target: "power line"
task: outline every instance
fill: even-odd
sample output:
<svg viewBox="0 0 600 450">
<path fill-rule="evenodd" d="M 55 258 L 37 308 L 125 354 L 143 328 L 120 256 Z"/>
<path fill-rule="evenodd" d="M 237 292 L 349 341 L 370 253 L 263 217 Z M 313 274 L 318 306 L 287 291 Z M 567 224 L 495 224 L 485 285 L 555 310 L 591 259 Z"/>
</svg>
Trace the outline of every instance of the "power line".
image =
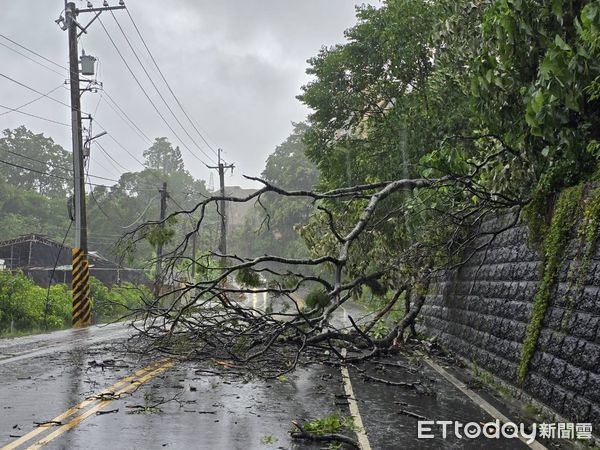
<svg viewBox="0 0 600 450">
<path fill-rule="evenodd" d="M 64 102 L 60 100 L 54 98 L 49 95 L 42 92 L 28 85 L 8 76 L 0 72 L 0 76 L 16 84 L 36 93 L 42 96 L 69 108 L 71 108 L 71 106 Z"/>
<path fill-rule="evenodd" d="M 0 76 L 5 78 L 15 83 L 44 97 L 54 101 L 58 103 L 71 109 L 71 106 L 66 103 L 52 97 L 30 86 L 4 74 L 0 72 Z M 130 152 L 119 142 L 112 137 L 109 133 L 109 137 L 110 137 L 120 146 L 134 159 L 144 167 L 144 164 L 138 159 Z M 96 124 L 104 131 L 108 131 L 96 120 Z M 20 110 L 16 112 L 21 112 Z M 83 114 L 90 115 L 85 113 Z"/>
<path fill-rule="evenodd" d="M 48 165 L 55 168 L 61 169 L 67 171 L 71 171 L 74 169 L 56 165 L 50 162 L 44 162 L 40 160 L 36 159 L 32 157 L 14 152 L 5 148 L 1 149 L 6 152 L 25 159 L 39 163 L 45 166 Z"/>
<path fill-rule="evenodd" d="M 123 109 L 119 105 L 104 87 L 103 90 L 107 97 L 127 120 L 134 128 L 138 132 L 139 132 L 141 136 L 151 143 L 152 141 L 147 134 L 143 132 Z M 113 106 L 109 104 L 111 107 Z"/>
<path fill-rule="evenodd" d="M 0 38 L 1 37 L 5 39 L 23 49 L 54 65 L 65 70 L 65 71 L 69 72 L 69 71 L 66 67 L 59 64 L 26 47 L 13 40 L 2 34 L 0 34 Z"/>
<path fill-rule="evenodd" d="M 62 87 L 63 87 L 63 83 L 55 88 L 43 95 L 41 95 L 30 101 L 18 107 L 15 108 L 11 108 L 5 107 L 10 110 L 3 113 L 0 113 L 0 116 L 6 115 L 12 112 L 17 112 L 21 109 L 37 101 L 38 101 L 46 96 L 51 94 Z M 50 119 L 45 119 L 48 120 Z"/>
<path fill-rule="evenodd" d="M 93 189 L 89 191 L 94 202 L 98 207 L 98 208 L 106 218 L 112 221 L 116 220 L 105 212 L 105 211 L 98 201 L 95 196 L 94 190 Z M 86 173 L 86 175 L 88 178 L 88 182 L 90 181 L 89 168 L 90 161 L 88 159 L 88 165 Z"/>
<path fill-rule="evenodd" d="M 97 120 L 95 120 L 96 125 L 100 127 L 102 131 L 106 131 L 108 134 L 108 137 L 111 139 L 120 147 L 133 159 L 137 162 L 143 167 L 146 165 L 142 162 L 117 140 L 113 135 L 107 132 L 109 131 Z"/>
<path fill-rule="evenodd" d="M 128 170 L 109 154 L 99 142 L 94 142 L 109 159 L 109 161 L 111 161 L 127 172 Z M 114 168 L 118 170 L 116 166 Z"/>
<path fill-rule="evenodd" d="M 198 149 L 210 160 L 213 158 L 207 154 L 197 143 L 187 130 L 183 125 L 161 93 L 156 84 L 151 77 L 138 55 L 131 43 L 120 23 L 112 11 L 111 10 L 111 14 L 114 20 L 126 41 L 133 53 L 136 59 L 142 68 L 148 79 L 163 102 L 173 117 L 187 136 Z"/>
<path fill-rule="evenodd" d="M 107 173 L 112 173 L 112 170 L 108 168 L 104 165 L 100 163 L 100 161 L 95 158 L 94 160 L 95 164 L 96 164 Z M 91 162 L 91 157 L 88 157 L 88 162 L 92 163 Z M 112 181 L 116 181 L 116 180 L 105 178 L 108 180 Z"/>
<path fill-rule="evenodd" d="M 69 127 L 72 125 L 62 122 L 56 121 L 52 119 L 29 113 L 21 111 L 17 108 L 13 108 L 3 105 L 0 104 L 0 108 L 3 108 L 9 110 L 9 112 L 16 112 L 16 113 L 35 118 L 60 125 L 67 126 L 65 127 Z M 5 114 L 4 112 L 2 115 Z"/>
<path fill-rule="evenodd" d="M 126 11 L 138 35 L 156 68 L 161 77 L 168 89 L 171 94 L 186 117 L 194 129 L 205 143 L 212 151 L 216 156 L 217 153 L 200 131 L 198 129 L 188 114 L 171 87 L 159 66 L 148 46 L 130 12 L 126 7 Z"/>
<path fill-rule="evenodd" d="M 20 109 L 30 104 L 43 98 L 47 98 L 68 107 L 71 107 L 65 103 L 50 96 L 49 95 L 61 87 L 67 88 L 62 84 L 56 88 L 46 93 L 42 93 L 28 85 L 3 74 L 0 74 L 5 78 L 23 87 L 39 94 L 39 97 L 16 108 L 12 108 L 4 105 L 0 105 L 3 108 L 8 110 L 0 115 L 0 116 L 14 112 L 31 117 L 68 127 L 72 125 L 37 115 L 21 111 Z M 0 34 L 0 36 L 43 59 L 50 62 L 56 66 L 61 68 L 69 72 L 67 68 L 60 65 L 51 60 L 5 36 Z M 104 92 L 133 125 L 136 128 L 144 135 L 149 142 L 152 142 L 131 119 L 105 90 Z M 0 43 L 11 50 L 51 71 L 58 73 L 57 71 L 31 58 L 24 54 L 9 47 L 4 44 Z M 108 101 L 107 103 L 111 109 L 116 110 Z M 138 159 L 134 157 L 136 161 L 143 165 Z M 130 124 L 126 121 L 128 125 Z"/>
<path fill-rule="evenodd" d="M 148 203 L 145 208 L 135 221 L 128 225 L 120 228 L 125 229 L 126 229 L 131 227 L 137 223 L 141 220 L 150 207 L 153 202 L 155 201 L 158 196 L 159 195 L 155 195 Z"/>
<path fill-rule="evenodd" d="M 102 155 L 106 162 L 108 162 L 113 169 L 117 172 L 121 171 L 120 170 L 107 155 L 109 155 L 103 151 Z"/>
<path fill-rule="evenodd" d="M 212 152 L 216 154 L 214 149 L 198 128 L 183 106 L 171 87 L 158 65 L 156 60 L 152 54 L 130 12 L 127 10 L 130 19 L 138 35 L 156 68 L 157 72 L 163 80 L 169 91 L 188 120 L 194 129 Z M 15 45 L 59 68 L 68 73 L 71 71 L 68 68 L 54 61 L 0 33 L 1 37 Z M 103 91 L 125 118 L 128 125 L 132 125 L 148 142 L 153 142 L 118 104 L 110 94 L 104 88 Z M 61 76 L 65 75 L 46 65 L 0 42 L 3 46 L 29 60 Z M 58 124 L 67 126 L 71 125 L 62 123 L 28 113 L 20 112 L 21 114 Z M 176 117 L 172 111 L 171 112 L 174 116 L 184 131 L 204 155 L 211 159 L 196 143 Z M 8 111 L 0 115 L 8 114 L 10 112 L 19 112 L 17 110 L 28 105 L 26 104 L 18 108 L 11 108 L 4 106 L 0 106 Z M 47 98 L 62 103 L 48 95 L 57 89 L 53 89 L 50 93 L 41 95 L 36 101 L 42 98 Z M 9 78 L 12 81 L 35 92 L 37 92 L 28 86 Z M 201 160 L 182 142 L 185 148 L 197 159 L 206 164 Z M 113 111 L 114 111 L 113 105 L 107 102 Z M 128 40 L 129 46 L 133 49 L 131 44 Z M 134 54 L 137 58 L 137 54 L 134 50 Z M 182 140 L 174 133 L 180 141 Z M 106 33 L 106 28 L 102 25 L 105 30 Z M 116 17 L 113 15 L 116 21 Z M 120 24 L 117 22 L 120 28 Z"/>
<path fill-rule="evenodd" d="M 54 263 L 47 289 L 46 294 L 45 304 L 44 311 L 44 316 L 45 329 L 48 329 L 47 317 L 49 313 L 49 308 L 50 302 L 49 300 L 51 287 L 61 254 L 64 247 L 74 221 L 70 221 L 67 229 L 64 236 Z"/>
<path fill-rule="evenodd" d="M 38 61 L 19 51 L 1 42 L 0 41 L 0 45 L 8 49 L 13 52 L 18 54 L 23 57 L 47 69 L 61 76 L 64 76 L 65 74 L 58 71 Z"/>
<path fill-rule="evenodd" d="M 18 110 L 42 98 L 48 98 L 67 106 L 69 106 L 49 96 L 53 92 L 58 89 L 58 87 L 45 94 L 40 92 L 40 97 L 17 108 L 12 108 L 2 105 L 0 107 L 8 110 L 0 115 L 4 115 L 13 112 L 17 112 L 21 114 L 69 127 L 72 125 L 60 122 L 33 114 L 24 112 Z M 103 91 L 109 99 L 113 102 L 114 106 L 108 102 L 109 107 L 118 114 L 115 107 L 121 112 L 126 119 L 125 123 L 135 128 L 134 131 L 139 132 L 148 142 L 152 142 L 151 140 L 119 105 L 109 93 L 103 87 Z M 68 72 L 70 70 L 17 42 L 1 34 L 0 36 L 18 46 Z M 24 54 L 8 47 L 10 49 L 18 53 L 22 56 L 56 73 L 59 73 L 52 69 L 36 61 Z M 22 86 L 35 92 L 38 92 L 31 87 L 5 76 L 5 77 Z M 59 87 L 63 87 L 68 90 L 62 83 Z M 143 165 L 137 158 L 133 157 L 139 162 Z"/>
<path fill-rule="evenodd" d="M 60 166 L 55 164 L 51 162 L 45 162 L 35 158 L 25 155 L 17 153 L 7 149 L 2 149 L 5 151 L 16 156 L 18 156 L 31 161 L 39 163 L 46 166 L 46 165 L 63 170 L 73 173 L 73 169 L 71 168 Z M 86 176 L 99 179 L 107 181 L 120 182 L 120 181 L 115 179 L 86 173 Z M 106 168 L 103 169 L 107 170 Z"/>
<path fill-rule="evenodd" d="M 56 178 L 61 179 L 67 181 L 71 181 L 71 179 L 54 174 L 52 174 L 42 171 L 28 167 L 2 160 L 0 160 L 0 164 L 1 163 L 21 169 L 47 176 Z"/>
<path fill-rule="evenodd" d="M 24 170 L 40 174 L 46 176 L 61 179 L 65 181 L 71 182 L 73 180 L 70 178 L 63 177 L 59 175 L 49 173 L 28 167 L 17 164 L 2 160 L 0 160 L 0 163 L 4 164 Z M 91 186 L 111 188 L 115 186 L 111 186 L 94 183 L 89 182 L 85 183 Z"/>
<path fill-rule="evenodd" d="M 133 71 L 117 45 L 108 31 L 105 26 L 100 17 L 98 20 L 107 36 L 123 62 L 130 73 L 143 93 L 159 116 L 165 124 L 169 129 L 187 150 L 197 159 L 204 164 L 207 164 L 199 158 L 194 152 L 192 152 L 182 139 L 179 136 L 160 111 L 143 86 Z"/>
</svg>

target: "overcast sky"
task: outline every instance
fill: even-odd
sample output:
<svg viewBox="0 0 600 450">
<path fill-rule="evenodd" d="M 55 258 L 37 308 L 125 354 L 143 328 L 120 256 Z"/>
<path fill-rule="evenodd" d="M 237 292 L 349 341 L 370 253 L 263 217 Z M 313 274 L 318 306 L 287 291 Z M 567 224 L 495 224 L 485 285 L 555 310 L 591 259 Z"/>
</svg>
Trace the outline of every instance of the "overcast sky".
<svg viewBox="0 0 600 450">
<path fill-rule="evenodd" d="M 295 97 L 307 81 L 306 60 L 317 53 L 321 46 L 343 42 L 343 31 L 355 23 L 355 4 L 364 2 L 352 0 L 161 0 L 128 0 L 127 5 L 166 78 L 188 112 L 214 149 L 224 148 L 224 159 L 237 165 L 234 174 L 225 178 L 228 185 L 252 186 L 241 175 L 260 175 L 267 156 L 291 133 L 291 122 L 303 121 L 308 111 Z M 208 180 L 209 171 L 189 150 L 204 162 L 214 164 L 215 157 L 180 111 L 152 66 L 125 11 L 116 11 L 115 15 L 162 93 L 190 135 L 207 154 L 203 154 L 180 127 L 157 95 L 127 44 L 110 13 L 103 13 L 101 19 L 140 81 L 183 143 L 168 129 L 139 88 L 97 21 L 80 40 L 80 48 L 99 59 L 97 79 L 117 103 L 149 137 L 167 136 L 174 145 L 179 145 L 187 167 L 195 177 Z M 64 6 L 63 0 L 43 0 L 17 1 L 1 0 L 0 33 L 63 66 L 67 65 L 67 35 L 54 23 Z M 141 170 L 140 165 L 112 140 L 113 136 L 139 159 L 149 143 L 133 131 L 109 106 L 107 97 L 87 92 L 83 97 L 82 110 L 91 113 L 110 134 L 99 140 L 112 157 L 129 170 Z M 69 92 L 61 86 L 66 78 L 30 61 L 3 46 L 7 45 L 60 72 L 59 68 L 0 38 L 0 72 L 45 93 L 57 88 L 50 96 L 69 104 Z M 0 116 L 0 129 L 13 128 L 23 124 L 36 132 L 42 132 L 67 149 L 71 149 L 69 128 L 12 112 Z M 40 96 L 0 76 L 0 105 L 15 108 Z M 42 98 L 21 110 L 69 124 L 69 110 L 64 105 Z M 90 173 L 117 178 L 122 169 L 93 146 Z M 84 25 L 93 15 L 80 14 L 79 21 Z M 76 0 L 77 6 L 85 10 L 87 1 Z M 103 0 L 92 0 L 93 6 L 101 6 Z M 109 0 L 110 5 L 117 4 L 117 0 Z"/>
</svg>

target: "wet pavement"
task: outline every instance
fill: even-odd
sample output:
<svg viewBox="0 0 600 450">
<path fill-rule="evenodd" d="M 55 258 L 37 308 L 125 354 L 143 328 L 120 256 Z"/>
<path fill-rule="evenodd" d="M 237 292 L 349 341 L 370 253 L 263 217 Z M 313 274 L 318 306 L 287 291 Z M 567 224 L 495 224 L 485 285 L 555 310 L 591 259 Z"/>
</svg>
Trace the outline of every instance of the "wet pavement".
<svg viewBox="0 0 600 450">
<path fill-rule="evenodd" d="M 218 376 L 199 364 L 177 363 L 173 367 L 141 384 L 134 392 L 123 395 L 47 444 L 44 448 L 67 449 L 102 449 L 199 448 L 203 449 L 272 448 L 308 449 L 320 447 L 290 442 L 291 420 L 303 421 L 337 412 L 341 416 L 348 416 L 338 369 L 323 367 L 301 368 L 289 376 L 268 382 L 233 376 Z M 46 422 L 153 361 L 142 356 L 125 353 L 120 341 L 130 333 L 122 326 L 112 327 L 113 336 L 103 327 L 57 333 L 67 343 L 57 344 L 56 334 L 0 341 L 3 352 L 0 363 L 0 446 L 7 445 L 35 429 L 37 424 Z M 72 418 L 66 418 L 59 424 L 53 424 L 17 448 L 27 448 Z M 36 341 L 42 349 L 36 351 Z"/>
<path fill-rule="evenodd" d="M 44 447 L 52 449 L 297 449 L 326 448 L 299 441 L 292 442 L 289 434 L 292 419 L 302 421 L 325 417 L 336 411 L 342 417 L 350 414 L 339 368 L 311 365 L 302 367 L 286 377 L 268 381 L 233 375 L 219 376 L 210 364 L 176 362 L 171 368 L 144 355 L 126 353 L 123 342 L 132 332 L 124 325 L 112 325 L 23 338 L 0 340 L 0 449 L 39 428 L 35 425 L 50 420 L 142 368 L 154 363 L 142 373 L 122 383 L 118 389 L 131 389 L 116 398 L 110 395 L 93 399 L 72 416 L 62 418 L 59 423 L 43 426 L 40 433 L 15 448 L 27 448 L 55 433 L 61 432 Z M 422 389 L 386 385 L 367 379 L 356 368 L 350 367 L 350 376 L 359 410 L 372 449 L 480 448 L 517 449 L 526 447 L 517 440 L 472 440 L 453 438 L 417 439 L 417 418 L 407 415 L 407 411 L 432 420 L 456 420 L 481 423 L 491 421 L 487 413 L 427 365 L 396 356 L 388 359 L 383 364 L 371 363 L 358 366 L 369 376 L 404 382 L 421 381 Z M 63 426 L 85 411 L 91 411 L 86 418 L 67 430 Z"/>
</svg>

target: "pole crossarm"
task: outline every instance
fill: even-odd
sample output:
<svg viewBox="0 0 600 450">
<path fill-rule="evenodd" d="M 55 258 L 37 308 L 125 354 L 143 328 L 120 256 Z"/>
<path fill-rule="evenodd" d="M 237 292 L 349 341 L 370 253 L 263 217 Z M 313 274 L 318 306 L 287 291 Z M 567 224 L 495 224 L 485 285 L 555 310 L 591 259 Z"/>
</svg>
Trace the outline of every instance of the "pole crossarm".
<svg viewBox="0 0 600 450">
<path fill-rule="evenodd" d="M 80 9 L 76 9 L 77 14 L 78 13 L 84 13 L 93 12 L 102 13 L 100 12 L 115 10 L 126 9 L 126 6 L 110 6 L 108 7 L 100 7 L 94 8 Z"/>
</svg>

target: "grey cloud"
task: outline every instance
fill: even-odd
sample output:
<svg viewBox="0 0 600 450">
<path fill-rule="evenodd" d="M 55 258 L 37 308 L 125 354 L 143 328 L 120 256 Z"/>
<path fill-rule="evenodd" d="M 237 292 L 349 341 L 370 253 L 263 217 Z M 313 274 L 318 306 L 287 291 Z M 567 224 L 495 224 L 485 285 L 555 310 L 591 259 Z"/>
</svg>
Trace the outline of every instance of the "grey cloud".
<svg viewBox="0 0 600 450">
<path fill-rule="evenodd" d="M 261 172 L 266 158 L 291 130 L 291 122 L 303 120 L 308 111 L 294 98 L 308 79 L 305 73 L 306 59 L 316 54 L 321 46 L 343 41 L 343 31 L 354 23 L 354 0 L 251 1 L 231 0 L 128 0 L 127 4 L 170 83 L 186 107 L 215 145 L 225 148 L 227 159 L 236 163 L 238 169 L 229 184 L 249 184 L 240 177 L 242 173 L 256 175 Z M 119 59 L 99 24 L 95 23 L 80 42 L 87 51 L 98 57 L 101 63 L 99 80 L 150 137 L 167 136 L 173 143 L 181 145 L 173 134 L 159 119 Z M 63 7 L 63 0 L 32 0 L 18 2 L 3 0 L 0 21 L 2 33 L 65 65 L 67 60 L 66 36 L 53 22 Z M 45 92 L 59 85 L 64 79 L 0 47 L 0 70 Z M 96 118 L 113 135 L 139 157 L 147 144 L 133 133 L 104 103 L 100 101 Z M 22 123 L 37 132 L 44 132 L 69 149 L 69 129 L 11 113 L 0 117 L 0 129 L 14 127 Z M 148 92 L 191 149 L 196 151 L 186 135 L 176 125 L 139 68 L 109 14 L 103 14 L 103 20 Z M 0 79 L 0 103 L 15 107 L 34 98 L 34 94 Z M 38 101 L 25 111 L 69 122 L 69 109 L 48 101 Z M 107 138 L 105 146 L 130 170 L 137 170 L 140 166 Z M 181 146 L 186 165 L 196 177 L 208 179 L 208 171 Z M 142 57 L 145 54 L 125 13 L 115 12 Z M 95 174 L 114 176 L 101 154 L 93 156 L 91 168 Z M 98 104 L 99 94 L 85 94 L 82 109 L 93 112 Z M 64 101 L 69 101 L 66 90 L 60 89 L 53 95 Z M 80 7 L 86 8 L 81 0 L 76 0 Z M 203 161 L 207 156 L 196 152 Z M 101 0 L 91 0 L 100 6 Z"/>
</svg>

